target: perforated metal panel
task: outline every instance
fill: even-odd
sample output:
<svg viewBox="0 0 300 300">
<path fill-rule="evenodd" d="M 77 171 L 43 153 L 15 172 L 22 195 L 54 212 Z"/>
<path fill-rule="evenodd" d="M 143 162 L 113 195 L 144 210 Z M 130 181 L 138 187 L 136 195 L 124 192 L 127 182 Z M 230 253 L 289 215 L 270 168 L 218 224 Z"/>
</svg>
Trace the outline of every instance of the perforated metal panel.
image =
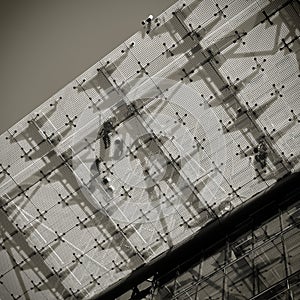
<svg viewBox="0 0 300 300">
<path fill-rule="evenodd" d="M 1 228 L 0 277 L 0 296 L 6 299 L 46 299 L 89 298 L 126 276 L 132 271 L 187 238 L 217 216 L 221 216 L 272 184 L 284 175 L 299 169 L 299 124 L 300 120 L 299 87 L 299 1 L 245 1 L 180 0 L 164 13 L 141 26 L 141 30 L 130 38 L 1 136 L 0 163 Z"/>
</svg>

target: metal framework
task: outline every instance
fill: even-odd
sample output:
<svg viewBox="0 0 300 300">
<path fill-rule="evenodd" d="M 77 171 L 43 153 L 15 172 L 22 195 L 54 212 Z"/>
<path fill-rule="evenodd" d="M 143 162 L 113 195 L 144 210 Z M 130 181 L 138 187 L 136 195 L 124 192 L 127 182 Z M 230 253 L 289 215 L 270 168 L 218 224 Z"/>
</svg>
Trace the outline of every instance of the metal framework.
<svg viewBox="0 0 300 300">
<path fill-rule="evenodd" d="M 148 297 L 156 299 L 265 299 L 271 297 L 297 299 L 299 292 L 297 285 L 299 253 L 298 227 L 299 166 L 299 141 L 300 105 L 299 101 L 300 5 L 297 0 L 180 0 L 158 17 L 150 16 L 143 21 L 139 31 L 6 132 L 0 136 L 0 206 L 1 210 L 0 297 L 6 299 L 112 299 L 116 297 L 138 299 Z"/>
<path fill-rule="evenodd" d="M 284 299 L 298 299 L 300 295 L 300 290 L 299 281 L 300 277 L 299 260 L 299 201 L 288 209 L 283 211 L 280 209 L 277 214 L 273 216 L 271 220 L 241 236 L 235 241 L 227 241 L 227 245 L 223 249 L 213 256 L 208 259 L 204 259 L 195 267 L 191 268 L 184 274 L 173 279 L 172 282 L 160 288 L 159 295 L 164 299 Z"/>
<path fill-rule="evenodd" d="M 295 248 L 300 246 L 300 240 L 297 236 L 299 232 L 299 204 L 300 188 L 298 184 L 300 177 L 300 172 L 283 179 L 268 190 L 260 193 L 252 199 L 241 205 L 226 215 L 209 223 L 189 240 L 161 256 L 144 267 L 135 271 L 129 276 L 93 299 L 116 299 L 130 289 L 134 291 L 132 299 L 142 299 L 153 291 L 153 282 L 163 295 L 166 289 L 170 298 L 175 299 L 200 299 L 217 294 L 222 299 L 230 299 L 226 270 L 230 269 L 237 278 L 230 277 L 230 285 L 234 287 L 236 293 L 252 292 L 254 299 L 270 299 L 265 295 L 276 295 L 286 289 L 290 290 L 289 279 L 295 284 L 300 275 L 300 266 L 296 262 L 300 255 Z M 249 281 L 254 283 L 260 280 L 257 269 L 277 268 L 278 259 L 285 271 L 278 275 L 276 279 L 266 278 L 264 287 L 238 287 L 240 282 Z M 263 262 L 261 266 L 257 263 L 249 264 L 248 257 L 253 255 L 256 250 L 255 257 L 259 261 L 258 249 L 267 249 L 265 255 L 270 259 Z M 286 237 L 293 239 L 294 246 L 290 254 L 293 259 L 293 264 L 289 261 L 285 241 Z M 213 286 L 209 287 L 212 280 L 211 277 L 218 277 L 219 281 L 223 278 L 223 284 L 217 289 Z M 138 291 L 138 286 L 145 281 L 152 278 L 150 285 L 142 291 Z M 238 266 L 247 256 L 247 272 L 243 269 L 237 272 Z M 197 298 L 198 288 L 202 284 L 204 285 L 201 296 Z M 269 245 L 276 246 L 277 253 L 273 253 Z M 202 275 L 204 261 L 207 265 L 205 267 L 206 276 Z M 211 264 L 215 264 L 216 268 L 212 271 Z M 286 212 L 289 208 L 290 212 L 296 208 L 290 215 Z M 273 291 L 272 282 L 277 288 Z M 236 264 L 236 270 L 232 266 Z M 249 231 L 251 240 L 249 242 Z M 196 263 L 200 261 L 200 266 Z"/>
</svg>

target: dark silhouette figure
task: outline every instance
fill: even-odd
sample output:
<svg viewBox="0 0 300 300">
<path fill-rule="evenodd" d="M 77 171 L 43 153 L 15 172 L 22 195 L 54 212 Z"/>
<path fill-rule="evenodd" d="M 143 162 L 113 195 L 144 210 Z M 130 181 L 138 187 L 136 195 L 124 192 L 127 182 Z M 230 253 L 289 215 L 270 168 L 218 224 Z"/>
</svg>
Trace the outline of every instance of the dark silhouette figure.
<svg viewBox="0 0 300 300">
<path fill-rule="evenodd" d="M 264 140 L 262 138 L 259 142 L 258 146 L 254 148 L 255 158 L 256 161 L 260 163 L 262 169 L 266 167 L 267 151 L 267 146 Z"/>
<path fill-rule="evenodd" d="M 104 121 L 102 130 L 98 134 L 98 138 L 102 137 L 104 144 L 105 149 L 107 149 L 109 148 L 111 144 L 110 135 L 113 129 L 113 124 L 111 120 L 109 120 L 105 122 Z"/>
</svg>

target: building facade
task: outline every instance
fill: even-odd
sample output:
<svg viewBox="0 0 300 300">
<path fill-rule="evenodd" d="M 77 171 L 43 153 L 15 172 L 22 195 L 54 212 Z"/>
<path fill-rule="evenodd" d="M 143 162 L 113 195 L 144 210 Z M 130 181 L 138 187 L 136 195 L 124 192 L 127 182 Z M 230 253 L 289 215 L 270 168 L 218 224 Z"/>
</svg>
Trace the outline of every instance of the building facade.
<svg viewBox="0 0 300 300">
<path fill-rule="evenodd" d="M 0 153 L 1 247 L 0 256 L 0 297 L 4 299 L 288 299 L 299 299 L 299 169 L 300 77 L 299 68 L 300 34 L 299 23 L 300 2 L 295 0 L 201 0 L 179 1 L 160 15 L 146 17 L 139 31 L 2 135 Z"/>
</svg>

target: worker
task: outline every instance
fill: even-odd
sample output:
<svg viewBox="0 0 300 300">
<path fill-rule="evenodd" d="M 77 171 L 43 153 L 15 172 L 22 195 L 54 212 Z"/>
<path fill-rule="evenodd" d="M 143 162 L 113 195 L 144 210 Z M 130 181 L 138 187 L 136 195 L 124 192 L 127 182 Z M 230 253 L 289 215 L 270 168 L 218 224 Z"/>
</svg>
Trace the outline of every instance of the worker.
<svg viewBox="0 0 300 300">
<path fill-rule="evenodd" d="M 103 177 L 102 180 L 102 182 L 105 188 L 105 191 L 111 196 L 112 196 L 114 191 L 114 187 L 110 184 L 110 180 L 111 181 L 109 177 Z"/>
<path fill-rule="evenodd" d="M 255 158 L 256 161 L 260 163 L 262 169 L 266 167 L 267 151 L 267 146 L 265 142 L 262 137 L 262 139 L 260 139 L 258 146 L 254 148 Z"/>
<path fill-rule="evenodd" d="M 103 127 L 101 131 L 98 134 L 98 138 L 102 137 L 104 144 L 105 149 L 107 149 L 109 148 L 111 143 L 110 139 L 110 135 L 114 127 L 113 124 L 113 119 L 111 118 L 103 123 Z"/>
</svg>

